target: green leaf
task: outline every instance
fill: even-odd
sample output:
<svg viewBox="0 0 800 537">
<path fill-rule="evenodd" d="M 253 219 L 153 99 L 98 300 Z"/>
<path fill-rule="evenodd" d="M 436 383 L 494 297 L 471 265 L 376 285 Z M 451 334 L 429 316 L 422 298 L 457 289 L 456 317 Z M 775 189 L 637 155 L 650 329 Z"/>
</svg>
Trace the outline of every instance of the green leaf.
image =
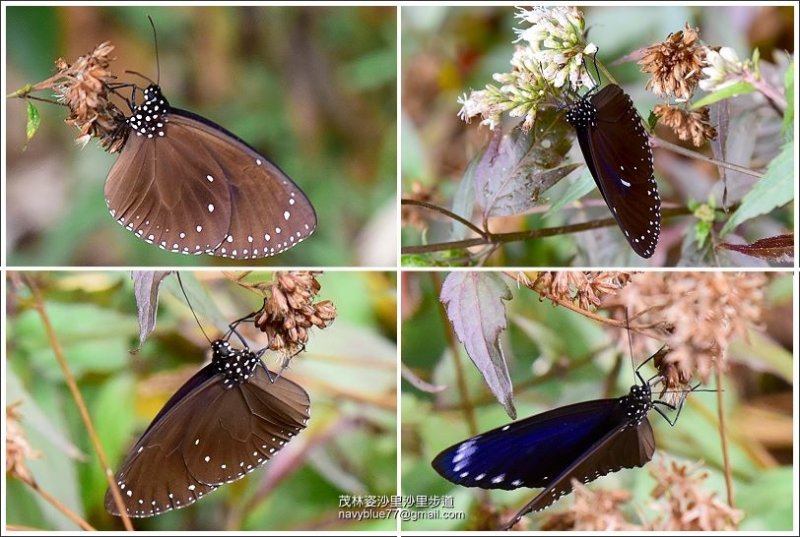
<svg viewBox="0 0 800 537">
<path fill-rule="evenodd" d="M 793 153 L 792 142 L 784 144 L 781 151 L 770 163 L 765 174 L 744 197 L 741 204 L 722 229 L 720 236 L 724 236 L 740 224 L 750 219 L 767 213 L 790 202 L 793 198 Z"/>
<path fill-rule="evenodd" d="M 785 76 L 785 98 L 788 106 L 784 112 L 783 123 L 783 127 L 784 139 L 787 141 L 793 141 L 794 109 L 794 75 L 795 71 L 794 66 L 794 61 L 788 67 Z"/>
<path fill-rule="evenodd" d="M 577 181 L 573 182 L 562 196 L 552 204 L 546 215 L 550 215 L 555 213 L 565 206 L 570 204 L 582 198 L 595 188 L 595 183 L 588 168 L 579 176 Z"/>
<path fill-rule="evenodd" d="M 791 466 L 762 470 L 755 479 L 747 485 L 740 486 L 737 492 L 737 507 L 749 515 L 738 529 L 748 531 L 791 531 L 793 523 L 792 508 L 792 491 L 794 479 Z"/>
<path fill-rule="evenodd" d="M 87 373 L 115 371 L 125 365 L 132 342 L 129 338 L 137 333 L 137 322 L 133 317 L 90 304 L 66 304 L 55 302 L 46 302 L 46 310 L 74 375 L 78 378 Z M 32 310 L 27 310 L 15 318 L 12 326 L 15 336 L 16 348 L 28 363 L 48 379 L 61 379 L 61 370 L 55 366 L 56 360 L 37 313 Z"/>
<path fill-rule="evenodd" d="M 742 81 L 725 87 L 708 95 L 694 103 L 691 108 L 695 110 L 722 100 L 736 96 L 751 93 L 755 91 L 755 88 L 748 82 Z"/>
<path fill-rule="evenodd" d="M 33 104 L 30 100 L 27 100 L 27 115 L 26 138 L 28 142 L 32 139 L 39 127 L 41 122 L 41 118 L 38 110 Z"/>
</svg>

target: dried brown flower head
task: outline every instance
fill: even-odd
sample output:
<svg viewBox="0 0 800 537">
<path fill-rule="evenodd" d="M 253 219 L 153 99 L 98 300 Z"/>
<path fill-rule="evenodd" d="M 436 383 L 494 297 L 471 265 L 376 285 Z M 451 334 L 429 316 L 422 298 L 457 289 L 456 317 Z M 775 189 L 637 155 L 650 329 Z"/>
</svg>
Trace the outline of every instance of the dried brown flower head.
<svg viewBox="0 0 800 537">
<path fill-rule="evenodd" d="M 16 478 L 28 483 L 33 482 L 33 478 L 26 464 L 26 459 L 38 458 L 39 454 L 31 448 L 19 422 L 21 417 L 17 409 L 18 403 L 6 406 L 6 472 L 7 476 Z"/>
<path fill-rule="evenodd" d="M 424 212 L 430 212 L 418 206 L 404 204 L 401 208 L 401 215 L 402 225 L 408 227 L 412 227 L 421 231 L 428 227 L 428 220 L 424 217 Z M 434 188 L 429 186 L 424 185 L 418 181 L 414 181 L 411 186 L 411 192 L 403 193 L 403 198 L 426 202 L 430 202 L 434 196 Z"/>
<path fill-rule="evenodd" d="M 628 283 L 630 275 L 624 272 L 593 272 L 560 271 L 556 272 L 541 272 L 533 283 L 527 286 L 545 297 L 570 302 L 585 310 L 596 310 L 605 295 L 614 295 Z"/>
<path fill-rule="evenodd" d="M 57 73 L 51 80 L 59 101 L 65 103 L 70 108 L 71 114 L 65 121 L 68 125 L 73 125 L 79 128 L 78 142 L 84 144 L 92 137 L 98 137 L 103 148 L 112 153 L 120 150 L 124 143 L 126 132 L 124 128 L 125 116 L 109 99 L 109 85 L 115 78 L 109 68 L 112 60 L 109 55 L 115 47 L 108 42 L 99 44 L 91 53 L 80 57 L 71 65 L 62 59 L 56 61 Z"/>
<path fill-rule="evenodd" d="M 693 93 L 701 76 L 701 71 L 705 64 L 705 50 L 698 42 L 698 30 L 690 27 L 687 23 L 683 30 L 672 34 L 664 41 L 646 48 L 642 59 L 638 62 L 642 72 L 652 75 L 645 88 L 663 97 L 673 96 L 684 99 L 689 99 Z"/>
<path fill-rule="evenodd" d="M 309 337 L 309 328 L 316 327 L 323 329 L 330 325 L 336 316 L 335 306 L 329 301 L 313 302 L 320 289 L 320 285 L 316 278 L 320 271 L 290 271 L 275 273 L 271 284 L 265 289 L 268 293 L 261 313 L 255 318 L 255 326 L 267 334 L 269 341 L 269 349 L 283 353 L 282 367 L 286 367 L 293 356 L 302 351 Z"/>
<path fill-rule="evenodd" d="M 664 358 L 665 363 L 675 364 L 677 378 L 689 379 L 696 372 L 704 382 L 715 367 L 723 367 L 728 346 L 734 337 L 746 337 L 748 330 L 756 326 L 760 319 L 767 278 L 763 273 L 695 272 L 649 272 L 631 275 L 631 283 L 620 292 L 617 302 L 631 312 L 631 325 L 646 326 L 662 337 L 671 350 Z M 627 344 L 627 333 L 619 338 Z"/>
<path fill-rule="evenodd" d="M 662 513 L 651 524 L 649 529 L 659 531 L 712 531 L 735 530 L 743 517 L 742 512 L 733 508 L 716 498 L 716 494 L 703 488 L 702 484 L 708 477 L 707 473 L 699 470 L 700 464 L 690 465 L 672 461 L 668 462 L 661 457 L 650 466 L 650 474 L 658 481 L 650 496 L 656 499 L 654 507 Z"/>
<path fill-rule="evenodd" d="M 574 502 L 567 510 L 551 515 L 542 523 L 541 530 L 548 531 L 612 531 L 638 530 L 642 528 L 627 521 L 619 506 L 630 500 L 632 493 L 622 490 L 591 490 L 577 480 L 572 479 Z"/>
<path fill-rule="evenodd" d="M 658 118 L 659 122 L 671 128 L 678 136 L 682 141 L 691 140 L 694 146 L 699 147 L 707 140 L 714 140 L 717 136 L 717 130 L 709 124 L 709 110 L 707 106 L 696 110 L 686 110 L 682 108 L 668 105 L 657 105 L 654 109 L 654 113 Z"/>
</svg>

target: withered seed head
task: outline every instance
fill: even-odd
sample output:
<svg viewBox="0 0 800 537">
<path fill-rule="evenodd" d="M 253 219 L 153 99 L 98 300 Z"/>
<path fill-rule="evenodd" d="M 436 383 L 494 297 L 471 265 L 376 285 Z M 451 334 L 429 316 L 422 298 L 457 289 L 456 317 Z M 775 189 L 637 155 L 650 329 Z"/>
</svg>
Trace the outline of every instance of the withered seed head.
<svg viewBox="0 0 800 537">
<path fill-rule="evenodd" d="M 663 97 L 675 96 L 684 99 L 689 99 L 693 93 L 701 76 L 701 70 L 705 65 L 705 52 L 703 47 L 698 44 L 698 31 L 687 24 L 683 30 L 672 34 L 664 41 L 646 48 L 642 59 L 638 62 L 642 72 L 651 74 L 651 78 L 647 83 L 646 88 Z"/>
<path fill-rule="evenodd" d="M 682 141 L 690 140 L 697 147 L 701 146 L 707 140 L 712 140 L 716 138 L 717 130 L 709 124 L 709 110 L 707 106 L 696 110 L 686 110 L 682 108 L 666 105 L 657 105 L 654 109 L 654 113 L 657 117 L 659 122 L 671 128 Z"/>
<path fill-rule="evenodd" d="M 323 330 L 335 319 L 336 310 L 331 301 L 313 302 L 321 287 L 316 278 L 318 271 L 275 272 L 272 283 L 267 290 L 269 296 L 265 298 L 263 310 L 256 316 L 255 325 L 268 336 L 270 349 L 282 352 L 284 359 L 284 368 L 294 355 L 302 350 L 309 337 L 308 329 L 314 326 Z"/>
<path fill-rule="evenodd" d="M 109 99 L 109 85 L 115 78 L 109 67 L 112 60 L 109 55 L 115 47 L 108 42 L 99 44 L 91 53 L 80 57 L 71 65 L 61 58 L 55 62 L 58 72 L 51 78 L 58 100 L 66 104 L 70 108 L 71 114 L 65 121 L 68 125 L 78 126 L 79 134 L 76 141 L 85 144 L 92 137 L 98 137 L 103 148 L 112 153 L 120 150 L 124 144 L 127 132 L 124 113 L 117 108 Z"/>
</svg>

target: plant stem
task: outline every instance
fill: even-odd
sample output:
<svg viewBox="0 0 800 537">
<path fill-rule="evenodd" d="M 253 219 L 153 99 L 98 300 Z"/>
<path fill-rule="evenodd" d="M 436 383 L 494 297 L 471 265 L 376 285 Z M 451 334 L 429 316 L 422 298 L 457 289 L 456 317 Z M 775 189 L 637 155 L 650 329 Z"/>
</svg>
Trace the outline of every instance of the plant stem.
<svg viewBox="0 0 800 537">
<path fill-rule="evenodd" d="M 62 371 L 66 383 L 77 406 L 93 447 L 96 453 L 120 513 L 123 523 L 128 531 L 134 531 L 131 522 L 127 515 L 122 497 L 111 470 L 105 453 L 94 426 L 90 415 L 74 377 L 71 372 L 62 348 L 45 308 L 43 299 L 35 282 L 29 274 L 24 274 L 23 276 L 34 298 L 34 307 L 40 315 L 44 328 L 57 361 Z"/>
</svg>

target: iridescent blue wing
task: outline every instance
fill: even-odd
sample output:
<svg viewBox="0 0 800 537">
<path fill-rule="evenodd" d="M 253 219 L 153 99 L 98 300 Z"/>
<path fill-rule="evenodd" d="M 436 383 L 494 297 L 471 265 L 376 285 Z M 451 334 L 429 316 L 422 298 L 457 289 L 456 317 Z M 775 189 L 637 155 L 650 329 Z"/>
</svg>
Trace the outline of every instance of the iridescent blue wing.
<svg viewBox="0 0 800 537">
<path fill-rule="evenodd" d="M 449 481 L 463 486 L 511 490 L 522 487 L 531 488 L 546 487 L 609 433 L 619 428 L 625 417 L 620 415 L 620 399 L 601 399 L 565 406 L 526 418 L 476 436 L 454 445 L 441 452 L 432 462 L 434 469 Z"/>
</svg>

